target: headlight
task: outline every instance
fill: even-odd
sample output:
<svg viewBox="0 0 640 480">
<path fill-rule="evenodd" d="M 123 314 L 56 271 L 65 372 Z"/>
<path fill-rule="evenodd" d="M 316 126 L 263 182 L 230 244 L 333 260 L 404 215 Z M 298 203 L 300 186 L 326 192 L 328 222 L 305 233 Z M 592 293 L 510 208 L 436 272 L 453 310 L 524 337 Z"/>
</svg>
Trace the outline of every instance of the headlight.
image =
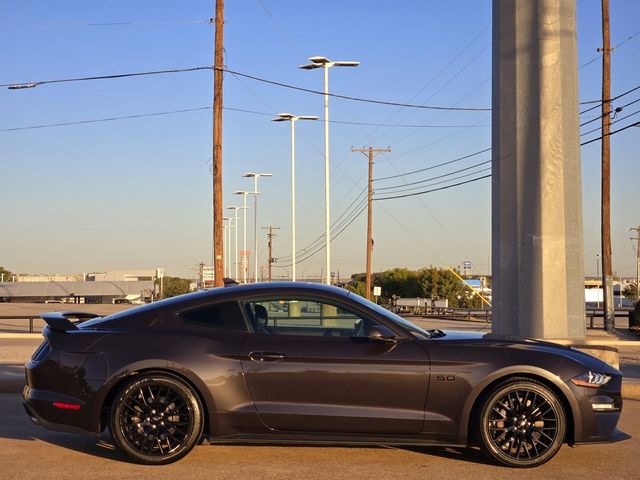
<svg viewBox="0 0 640 480">
<path fill-rule="evenodd" d="M 611 376 L 605 374 L 588 371 L 573 378 L 571 381 L 576 385 L 589 388 L 598 388 L 607 384 L 611 380 Z"/>
</svg>

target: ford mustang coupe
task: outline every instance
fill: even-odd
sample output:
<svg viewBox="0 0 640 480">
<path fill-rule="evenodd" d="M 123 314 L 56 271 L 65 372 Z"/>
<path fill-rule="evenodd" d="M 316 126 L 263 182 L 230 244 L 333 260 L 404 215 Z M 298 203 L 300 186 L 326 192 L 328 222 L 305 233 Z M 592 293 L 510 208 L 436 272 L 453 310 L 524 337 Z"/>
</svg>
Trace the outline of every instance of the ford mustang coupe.
<svg viewBox="0 0 640 480">
<path fill-rule="evenodd" d="M 217 288 L 160 301 L 103 317 L 77 312 L 45 313 L 44 341 L 26 366 L 25 409 L 34 422 L 49 428 L 98 434 L 108 427 L 117 446 L 132 459 L 143 464 L 165 464 L 183 457 L 203 438 L 212 443 L 257 442 L 458 446 L 479 445 L 495 462 L 512 467 L 534 467 L 551 459 L 565 442 L 571 444 L 611 441 L 621 412 L 621 373 L 602 361 L 574 349 L 531 339 L 499 337 L 489 334 L 426 330 L 348 291 L 324 285 L 301 283 L 261 283 Z"/>
</svg>

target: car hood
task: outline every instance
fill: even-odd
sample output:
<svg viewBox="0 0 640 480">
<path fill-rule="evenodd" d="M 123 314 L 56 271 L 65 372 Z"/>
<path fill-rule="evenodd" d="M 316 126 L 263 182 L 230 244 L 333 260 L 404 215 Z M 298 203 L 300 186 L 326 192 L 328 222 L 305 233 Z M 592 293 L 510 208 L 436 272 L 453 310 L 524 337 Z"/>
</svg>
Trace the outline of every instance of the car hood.
<svg viewBox="0 0 640 480">
<path fill-rule="evenodd" d="M 615 375 L 621 375 L 621 372 L 605 362 L 591 355 L 571 347 L 547 341 L 532 338 L 501 335 L 490 333 L 475 332 L 448 330 L 443 330 L 444 335 L 428 341 L 449 342 L 481 346 L 485 346 L 488 348 L 503 348 L 507 346 L 533 350 L 562 356 L 579 363 L 590 370 Z"/>
</svg>

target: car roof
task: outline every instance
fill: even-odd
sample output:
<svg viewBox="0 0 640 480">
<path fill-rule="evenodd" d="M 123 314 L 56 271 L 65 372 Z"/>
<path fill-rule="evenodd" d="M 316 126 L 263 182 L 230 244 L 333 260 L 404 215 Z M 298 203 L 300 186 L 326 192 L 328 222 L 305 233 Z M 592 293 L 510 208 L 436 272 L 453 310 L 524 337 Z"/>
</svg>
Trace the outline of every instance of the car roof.
<svg viewBox="0 0 640 480">
<path fill-rule="evenodd" d="M 189 293 L 124 310 L 101 318 L 106 319 L 115 319 L 140 315 L 144 315 L 173 310 L 204 304 L 214 299 L 222 301 L 242 298 L 254 295 L 318 294 L 333 297 L 348 297 L 351 292 L 341 288 L 319 283 L 303 282 L 260 282 L 249 284 L 240 284 L 214 288 L 202 291 Z M 86 324 L 97 323 L 98 319 L 90 321 Z"/>
</svg>

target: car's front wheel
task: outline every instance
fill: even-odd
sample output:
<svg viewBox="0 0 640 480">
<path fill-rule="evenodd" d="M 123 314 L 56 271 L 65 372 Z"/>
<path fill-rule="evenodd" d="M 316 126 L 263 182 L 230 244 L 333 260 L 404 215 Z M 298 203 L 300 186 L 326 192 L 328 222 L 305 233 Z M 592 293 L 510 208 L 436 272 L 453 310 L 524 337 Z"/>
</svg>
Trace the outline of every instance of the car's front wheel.
<svg viewBox="0 0 640 480">
<path fill-rule="evenodd" d="M 486 395 L 479 419 L 479 432 L 484 450 L 491 458 L 504 465 L 514 467 L 534 467 L 542 464 L 551 459 L 561 447 L 564 440 L 566 429 L 566 416 L 563 406 L 554 392 L 544 385 L 532 380 L 521 378 L 514 378 L 498 385 Z"/>
<path fill-rule="evenodd" d="M 115 443 L 124 453 L 137 462 L 145 464 L 165 464 L 178 460 L 188 453 L 197 443 L 203 431 L 203 419 L 202 408 L 198 396 L 189 385 L 170 375 L 155 373 L 136 377 L 122 388 L 116 397 L 111 407 L 110 418 L 110 430 Z"/>
</svg>

